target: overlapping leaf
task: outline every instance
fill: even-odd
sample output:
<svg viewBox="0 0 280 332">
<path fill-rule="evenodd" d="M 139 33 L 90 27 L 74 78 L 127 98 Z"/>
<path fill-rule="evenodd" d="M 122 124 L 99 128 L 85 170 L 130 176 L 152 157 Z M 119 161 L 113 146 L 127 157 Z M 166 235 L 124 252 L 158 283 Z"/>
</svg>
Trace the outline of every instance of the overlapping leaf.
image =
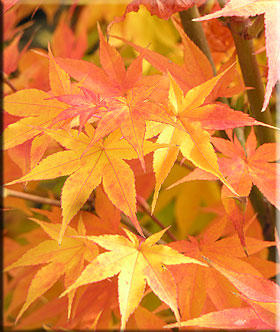
<svg viewBox="0 0 280 332">
<path fill-rule="evenodd" d="M 159 189 L 177 158 L 180 149 L 185 158 L 191 161 L 200 168 L 216 176 L 234 192 L 234 190 L 229 183 L 225 179 L 219 168 L 217 158 L 213 147 L 210 142 L 210 135 L 206 129 L 225 129 L 248 125 L 259 124 L 256 120 L 241 112 L 235 111 L 231 109 L 225 104 L 209 104 L 203 105 L 207 97 L 224 74 L 221 74 L 190 90 L 184 96 L 183 92 L 174 80 L 171 78 L 169 97 L 171 110 L 178 123 L 180 123 L 182 130 L 171 126 L 166 126 L 160 134 L 158 139 L 158 143 L 168 143 L 173 145 L 168 148 L 160 149 L 154 153 L 154 169 L 156 177 L 156 184 L 154 197 L 152 207 L 154 209 Z"/>
<path fill-rule="evenodd" d="M 247 288 L 254 287 L 258 287 L 257 281 L 253 287 L 252 280 L 261 280 L 261 282 L 269 281 L 263 277 L 260 271 L 255 266 L 245 259 L 246 255 L 240 246 L 239 240 L 236 235 L 232 235 L 219 239 L 223 234 L 227 222 L 225 217 L 218 219 L 213 223 L 198 237 L 189 237 L 190 241 L 184 240 L 171 243 L 171 247 L 191 257 L 205 261 L 205 257 L 218 264 L 225 273 L 236 276 L 246 273 L 242 278 L 242 288 L 224 274 L 228 281 L 217 272 L 216 265 L 212 265 L 213 269 L 208 269 L 198 266 L 175 266 L 171 268 L 178 284 L 179 306 L 183 319 L 187 319 L 196 317 L 207 311 L 223 310 L 227 308 L 240 307 L 242 301 L 233 293 L 236 292 L 234 286 L 242 292 Z M 262 241 L 262 240 L 247 236 L 246 238 L 248 253 L 250 255 L 255 255 L 267 247 L 275 245 L 274 242 Z M 266 270 L 266 265 L 270 262 L 263 260 L 261 270 Z M 213 305 L 208 308 L 207 304 L 207 299 Z"/>
<path fill-rule="evenodd" d="M 59 119 L 76 115 L 80 115 L 80 126 L 84 125 L 85 123 L 92 115 L 100 119 L 97 128 L 94 139 L 90 144 L 93 144 L 107 135 L 116 129 L 120 128 L 124 137 L 133 147 L 137 153 L 142 165 L 145 170 L 143 148 L 146 126 L 146 120 L 153 120 L 168 123 L 173 123 L 160 104 L 165 102 L 167 87 L 166 80 L 156 75 L 144 78 L 142 76 L 142 56 L 135 59 L 126 71 L 123 60 L 115 48 L 108 44 L 99 27 L 100 49 L 100 61 L 102 65 L 102 69 L 90 63 L 81 60 L 57 59 L 58 63 L 74 78 L 82 81 L 83 91 L 88 96 L 62 96 L 57 98 L 58 100 L 70 103 L 74 106 L 59 115 Z"/>
<path fill-rule="evenodd" d="M 239 308 L 227 309 L 220 311 L 208 313 L 197 318 L 191 319 L 187 321 L 181 322 L 181 327 L 200 327 L 204 328 L 227 329 L 234 329 L 238 330 L 243 329 L 247 330 L 256 329 L 272 329 L 271 325 L 267 324 L 261 320 L 252 308 L 246 307 Z M 171 328 L 178 327 L 178 324 L 170 324 L 165 327 Z"/>
<path fill-rule="evenodd" d="M 27 155 L 22 162 L 34 166 L 42 157 L 49 144 L 49 138 L 44 135 L 43 128 L 47 128 L 51 126 L 55 118 L 62 112 L 69 107 L 67 104 L 56 99 L 52 99 L 53 95 L 74 93 L 77 92 L 77 87 L 74 87 L 71 83 L 69 75 L 60 68 L 55 61 L 50 51 L 49 54 L 49 78 L 51 89 L 50 93 L 37 89 L 23 89 L 5 97 L 4 102 L 4 108 L 6 112 L 14 116 L 23 118 L 9 125 L 5 130 L 3 134 L 4 138 L 4 149 L 10 149 L 26 142 L 32 140 L 31 144 L 30 161 Z M 65 123 L 59 123 L 57 126 L 65 125 Z"/>
<path fill-rule="evenodd" d="M 89 144 L 94 136 L 94 128 L 90 125 L 86 125 L 87 135 L 74 130 L 69 132 L 62 130 L 49 130 L 46 132 L 68 150 L 61 151 L 51 155 L 43 160 L 29 173 L 13 183 L 43 179 L 48 179 L 66 175 L 70 175 L 63 186 L 61 200 L 63 215 L 63 221 L 59 239 L 61 241 L 67 225 L 84 204 L 89 197 L 91 193 L 102 181 L 104 189 L 110 200 L 122 211 L 130 217 L 140 234 L 143 234 L 136 216 L 136 198 L 134 174 L 128 165 L 123 159 L 132 159 L 137 158 L 137 154 L 126 140 L 122 139 L 120 132 L 114 132 L 103 142 L 100 141 L 89 148 Z M 151 152 L 158 148 L 157 144 L 146 141 L 144 143 L 144 154 Z"/>
<path fill-rule="evenodd" d="M 117 36 L 111 36 L 123 41 L 134 48 L 144 58 L 153 66 L 161 72 L 165 74 L 170 73 L 179 85 L 185 94 L 190 89 L 201 84 L 214 77 L 213 70 L 209 61 L 205 55 L 200 49 L 187 35 L 184 31 L 180 23 L 174 18 L 173 22 L 182 39 L 184 55 L 184 61 L 183 66 L 173 62 L 169 59 L 158 53 L 142 47 Z M 234 81 L 234 75 L 236 75 L 236 71 L 234 67 L 232 67 L 220 78 L 220 83 L 215 86 L 213 92 L 208 97 L 209 101 L 214 101 L 217 97 L 228 96 L 232 96 L 231 92 L 237 93 L 243 91 L 243 86 L 239 86 L 229 87 L 229 84 Z M 221 70 L 226 70 L 226 67 Z M 229 63 L 230 66 L 233 63 Z"/>
<path fill-rule="evenodd" d="M 219 151 L 222 152 L 224 157 L 219 158 L 219 164 L 228 181 L 242 196 L 248 196 L 251 190 L 252 184 L 255 184 L 263 194 L 269 201 L 272 204 L 279 209 L 280 207 L 278 189 L 276 182 L 278 163 L 275 162 L 280 158 L 277 155 L 276 143 L 266 143 L 257 148 L 257 141 L 253 130 L 252 129 L 245 145 L 245 151 L 239 142 L 236 138 L 230 141 L 219 138 L 212 138 L 212 142 Z"/>
<path fill-rule="evenodd" d="M 51 240 L 47 240 L 42 242 L 37 246 L 29 250 L 18 260 L 6 268 L 6 271 L 19 267 L 21 267 L 46 264 L 38 270 L 30 284 L 26 300 L 17 317 L 17 321 L 31 304 L 50 288 L 54 285 L 54 284 L 61 276 L 65 275 L 65 287 L 68 287 L 77 278 L 84 266 L 86 260 L 88 261 L 93 259 L 98 253 L 98 249 L 95 245 L 87 244 L 87 240 L 80 238 L 73 238 L 73 236 L 81 235 L 85 235 L 85 227 L 81 218 L 77 231 L 71 227 L 68 227 L 65 239 L 62 245 L 60 247 L 57 241 L 59 236 L 60 224 L 51 224 L 36 219 L 32 219 L 36 222 L 43 228 L 46 233 L 50 236 Z M 71 307 L 75 292 L 68 295 L 69 301 L 68 315 L 70 315 Z"/>
<path fill-rule="evenodd" d="M 56 57 L 56 62 L 72 77 L 78 81 L 82 81 L 83 86 L 105 97 L 112 96 L 124 96 L 126 92 L 137 84 L 142 84 L 138 82 L 142 77 L 142 59 L 139 57 L 133 61 L 126 71 L 124 62 L 117 50 L 106 42 L 99 26 L 98 27 L 100 43 L 99 55 L 102 68 L 101 68 L 90 62 L 82 60 Z"/>
<path fill-rule="evenodd" d="M 132 233 L 126 230 L 127 237 L 110 235 L 97 236 L 88 236 L 87 239 L 93 241 L 109 251 L 100 255 L 87 266 L 76 282 L 67 289 L 62 296 L 80 286 L 107 279 L 119 273 L 118 283 L 120 311 L 122 316 L 121 329 L 123 330 L 129 317 L 134 311 L 138 305 L 143 295 L 145 288 L 147 282 L 155 294 L 172 309 L 178 322 L 180 317 L 177 307 L 177 299 L 176 288 L 172 274 L 168 270 L 164 265 L 169 265 L 190 263 L 203 264 L 195 259 L 187 257 L 166 246 L 156 244 L 166 230 L 154 234 L 144 241 L 140 243 L 137 237 Z"/>
</svg>

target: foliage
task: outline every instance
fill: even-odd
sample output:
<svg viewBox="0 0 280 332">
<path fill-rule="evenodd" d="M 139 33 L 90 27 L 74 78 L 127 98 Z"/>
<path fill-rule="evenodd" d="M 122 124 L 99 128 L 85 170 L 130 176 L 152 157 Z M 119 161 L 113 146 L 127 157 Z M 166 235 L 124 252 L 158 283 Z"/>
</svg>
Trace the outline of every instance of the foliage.
<svg viewBox="0 0 280 332">
<path fill-rule="evenodd" d="M 4 1 L 3 13 L 4 21 L 4 184 L 5 223 L 4 228 L 4 327 L 9 330 L 42 328 L 54 330 L 93 329 L 139 329 L 154 330 L 186 327 L 228 329 L 275 329 L 279 287 L 275 281 L 277 269 L 274 247 L 279 251 L 279 240 L 275 226 L 275 210 L 280 208 L 277 175 L 279 155 L 275 141 L 278 129 L 274 125 L 276 103 L 273 88 L 279 78 L 279 47 L 276 24 L 279 2 L 275 0 L 230 0 L 222 9 L 223 1 L 163 0 L 134 0 L 129 3 L 94 4 L 75 0 L 67 6 L 61 3 L 28 5 L 19 0 Z M 249 93 L 253 88 L 244 83 L 251 70 L 254 83 L 266 89 L 260 107 L 256 110 Z M 235 35 L 255 47 L 247 60 L 254 68 L 243 68 L 243 50 Z M 264 111 L 267 117 L 255 116 Z M 195 20 L 185 22 L 187 15 Z"/>
</svg>

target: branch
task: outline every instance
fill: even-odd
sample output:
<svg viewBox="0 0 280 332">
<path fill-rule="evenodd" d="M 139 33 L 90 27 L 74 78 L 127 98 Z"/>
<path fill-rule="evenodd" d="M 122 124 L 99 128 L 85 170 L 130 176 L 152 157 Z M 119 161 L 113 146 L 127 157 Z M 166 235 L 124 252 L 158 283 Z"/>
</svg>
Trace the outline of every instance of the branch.
<svg viewBox="0 0 280 332">
<path fill-rule="evenodd" d="M 3 190 L 3 197 L 10 196 L 35 202 L 37 203 L 46 204 L 53 206 L 61 207 L 61 204 L 59 200 L 51 199 L 27 193 L 17 191 L 5 188 Z M 125 216 L 122 216 L 122 222 L 131 229 L 132 229 L 137 235 L 138 233 L 136 229 L 130 220 L 130 219 Z M 143 232 L 145 236 L 150 237 L 151 233 L 143 227 L 142 228 Z M 165 243 L 163 240 L 161 243 Z"/>
<path fill-rule="evenodd" d="M 18 91 L 17 89 L 13 84 L 5 73 L 3 73 L 3 79 L 4 83 L 5 83 L 10 87 L 13 92 L 17 92 Z"/>
<path fill-rule="evenodd" d="M 227 18 L 229 28 L 233 37 L 244 82 L 247 87 L 251 87 L 252 89 L 246 91 L 250 107 L 249 112 L 256 120 L 272 125 L 272 121 L 270 112 L 267 108 L 266 112 L 261 112 L 264 100 L 264 89 L 253 45 L 253 39 L 246 40 L 244 37 L 244 32 L 246 29 L 248 19 L 239 18 L 233 17 L 235 18 Z M 276 141 L 272 129 L 256 126 L 254 127 L 259 144 Z M 220 7 L 223 7 L 225 3 L 223 0 L 219 0 Z"/>
<path fill-rule="evenodd" d="M 61 207 L 60 201 L 39 196 L 27 193 L 17 191 L 5 188 L 4 188 L 3 192 L 3 196 L 10 196 L 27 200 L 32 201 L 38 203 Z"/>
</svg>

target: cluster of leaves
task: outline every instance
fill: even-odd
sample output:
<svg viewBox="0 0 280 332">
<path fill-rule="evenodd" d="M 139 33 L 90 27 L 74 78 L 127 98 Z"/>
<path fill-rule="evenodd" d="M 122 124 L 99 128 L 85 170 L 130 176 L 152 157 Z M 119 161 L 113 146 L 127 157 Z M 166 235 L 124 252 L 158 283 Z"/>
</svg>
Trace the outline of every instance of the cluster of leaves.
<svg viewBox="0 0 280 332">
<path fill-rule="evenodd" d="M 49 329 L 151 329 L 190 327 L 228 329 L 275 329 L 279 287 L 271 278 L 275 277 L 277 264 L 268 258 L 269 248 L 280 244 L 277 234 L 274 241 L 263 236 L 264 229 L 274 224 L 272 215 L 260 224 L 258 207 L 250 195 L 254 184 L 260 192 L 260 199 L 269 211 L 280 206 L 276 183 L 277 159 L 276 143 L 268 142 L 260 145 L 253 127 L 277 129 L 270 124 L 259 121 L 246 112 L 250 107 L 244 93 L 252 88 L 244 85 L 231 34 L 218 18 L 222 16 L 248 17 L 264 14 L 268 71 L 265 96 L 262 110 L 276 105 L 271 93 L 279 75 L 279 48 L 276 25 L 278 0 L 230 0 L 222 10 L 215 1 L 171 1 L 133 0 L 130 4 L 92 5 L 74 1 L 70 7 L 40 4 L 28 6 L 17 1 L 4 1 L 4 127 L 4 166 L 6 219 L 4 235 L 4 281 L 5 301 L 4 324 L 9 329 L 29 329 L 41 327 Z M 178 13 L 197 7 L 207 22 L 203 25 L 213 58 L 209 59 L 184 31 Z M 38 14 L 46 15 L 48 24 L 55 29 L 49 38 L 47 32 L 23 38 Z M 263 34 L 256 39 L 256 49 L 263 49 L 264 41 Z M 266 56 L 260 51 L 258 57 L 265 67 Z M 23 199 L 36 201 L 38 205 L 24 204 Z M 30 19 L 27 23 L 20 23 L 28 14 Z"/>
</svg>

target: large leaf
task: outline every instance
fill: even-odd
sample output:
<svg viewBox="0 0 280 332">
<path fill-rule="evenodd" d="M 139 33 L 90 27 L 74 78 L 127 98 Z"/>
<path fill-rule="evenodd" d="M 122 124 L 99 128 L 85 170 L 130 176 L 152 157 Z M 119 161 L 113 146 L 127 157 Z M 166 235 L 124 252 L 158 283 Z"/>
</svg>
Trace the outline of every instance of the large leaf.
<svg viewBox="0 0 280 332">
<path fill-rule="evenodd" d="M 144 292 L 145 288 L 147 282 L 155 294 L 172 309 L 178 322 L 180 317 L 177 307 L 177 299 L 176 286 L 172 275 L 165 266 L 178 264 L 193 263 L 203 265 L 195 259 L 187 257 L 164 245 L 156 245 L 156 243 L 161 237 L 166 230 L 154 234 L 144 241 L 140 243 L 137 237 L 132 233 L 126 230 L 127 237 L 114 235 L 90 236 L 85 238 L 93 241 L 109 251 L 100 255 L 87 266 L 75 283 L 64 292 L 61 297 L 80 286 L 103 280 L 119 274 L 118 281 L 119 298 L 120 310 L 122 318 L 121 323 L 121 329 L 123 330 L 129 317 L 134 311 L 139 304 Z"/>
<path fill-rule="evenodd" d="M 176 160 L 179 150 L 181 151 L 184 157 L 200 168 L 218 177 L 232 192 L 236 193 L 219 169 L 217 158 L 210 140 L 210 135 L 207 129 L 225 129 L 255 124 L 262 124 L 241 112 L 234 111 L 224 104 L 211 104 L 203 105 L 206 99 L 211 93 L 216 85 L 228 70 L 188 91 L 185 96 L 177 83 L 171 78 L 169 94 L 170 109 L 181 128 L 171 126 L 167 125 L 159 135 L 158 142 L 170 144 L 170 147 L 157 150 L 154 155 L 154 169 L 156 177 L 156 184 L 154 197 L 152 205 L 152 210 L 154 209 L 160 187 L 165 179 Z"/>
<path fill-rule="evenodd" d="M 70 175 L 63 186 L 61 200 L 63 215 L 63 221 L 59 239 L 61 241 L 67 225 L 81 208 L 89 197 L 92 191 L 102 182 L 106 193 L 113 204 L 130 217 L 140 234 L 143 234 L 136 216 L 136 200 L 135 181 L 133 172 L 128 165 L 123 159 L 132 159 L 137 158 L 137 154 L 132 148 L 130 144 L 124 139 L 119 131 L 115 132 L 108 136 L 106 140 L 89 147 L 89 144 L 94 136 L 94 128 L 90 125 L 86 125 L 88 136 L 75 130 L 68 131 L 62 130 L 46 130 L 48 134 L 68 150 L 55 153 L 49 156 L 42 161 L 26 175 L 10 184 L 19 182 L 53 178 L 65 175 Z M 157 144 L 145 140 L 143 149 L 145 154 L 149 153 L 158 148 Z"/>
</svg>

